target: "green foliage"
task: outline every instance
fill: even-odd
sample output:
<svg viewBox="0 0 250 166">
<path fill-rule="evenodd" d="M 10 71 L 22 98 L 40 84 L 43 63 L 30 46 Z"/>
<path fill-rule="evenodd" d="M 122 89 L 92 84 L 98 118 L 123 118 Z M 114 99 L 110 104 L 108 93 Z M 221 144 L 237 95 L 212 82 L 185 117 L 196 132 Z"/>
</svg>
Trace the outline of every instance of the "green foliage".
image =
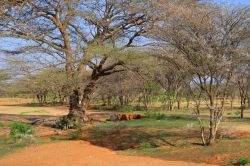
<svg viewBox="0 0 250 166">
<path fill-rule="evenodd" d="M 16 122 L 11 124 L 10 125 L 10 135 L 9 133 L 10 138 L 11 138 L 15 140 L 19 140 L 30 141 L 33 137 L 33 131 L 31 126 L 20 122 Z"/>
<path fill-rule="evenodd" d="M 65 135 L 53 135 L 49 138 L 53 141 L 60 140 L 75 140 L 79 139 L 80 136 L 82 132 L 82 128 L 80 127 L 78 127 L 78 128 L 72 131 L 71 131 Z"/>
<path fill-rule="evenodd" d="M 141 142 L 140 145 L 140 149 L 146 149 L 158 147 L 154 144 L 149 142 Z"/>
<path fill-rule="evenodd" d="M 28 103 L 26 104 L 30 107 L 38 106 L 40 104 L 38 103 L 33 99 L 30 103 Z"/>
<path fill-rule="evenodd" d="M 80 133 L 82 133 L 78 130 L 74 130 L 76 131 L 73 131 L 69 133 L 68 134 L 63 136 L 55 135 L 54 135 L 49 138 L 53 141 L 60 140 L 75 140 L 79 139 Z"/>
<path fill-rule="evenodd" d="M 22 142 L 18 143 L 18 144 L 12 141 L 12 142 L 8 139 L 4 138 L 0 138 L 0 158 L 10 153 L 14 152 L 18 149 L 20 149 L 28 145 L 27 142 Z"/>
<path fill-rule="evenodd" d="M 4 124 L 0 122 L 0 127 L 4 127 Z"/>
<path fill-rule="evenodd" d="M 26 147 L 33 144 L 37 144 L 35 145 L 41 144 L 50 143 L 50 140 L 46 139 L 40 139 L 38 138 L 32 141 L 33 142 L 28 141 L 24 141 L 16 142 L 16 140 L 14 140 L 8 137 L 2 136 L 0 138 L 0 158 L 6 155 L 16 152 L 16 151 Z"/>
<path fill-rule="evenodd" d="M 236 116 L 240 115 L 241 113 L 242 112 L 238 111 L 234 113 Z"/>
<path fill-rule="evenodd" d="M 164 102 L 163 103 L 168 101 L 169 100 L 176 100 L 176 92 L 174 91 L 168 91 L 166 92 L 162 93 L 164 94 L 159 95 L 158 99 L 160 102 Z"/>
<path fill-rule="evenodd" d="M 68 140 L 75 140 L 79 139 L 79 138 L 81 131 L 82 130 L 77 129 L 77 130 L 72 132 L 68 134 Z"/>
<path fill-rule="evenodd" d="M 42 114 L 49 113 L 45 110 L 35 110 L 33 111 L 21 112 L 20 115 L 27 115 L 35 113 L 36 114 Z"/>
<path fill-rule="evenodd" d="M 166 117 L 166 115 L 162 113 L 152 112 L 149 111 L 144 114 L 146 118 L 154 119 L 159 120 L 167 118 Z"/>
<path fill-rule="evenodd" d="M 72 129 L 78 129 L 82 127 L 82 123 L 81 121 L 74 118 L 71 118 L 67 116 L 64 116 L 60 118 L 58 122 L 57 120 L 56 126 L 57 124 L 58 128 L 64 129 L 66 130 L 71 128 Z"/>
<path fill-rule="evenodd" d="M 190 117 L 178 116 L 166 115 L 165 119 L 159 120 L 154 119 L 156 118 L 144 118 L 136 120 L 125 121 L 119 122 L 109 122 L 101 123 L 97 126 L 99 127 L 106 128 L 113 128 L 118 126 L 114 126 L 114 124 L 122 124 L 129 128 L 136 129 L 138 129 L 139 128 L 144 130 L 149 129 L 182 129 L 187 127 L 187 125 L 193 123 L 193 127 L 197 127 L 198 125 L 197 120 L 191 116 Z"/>
<path fill-rule="evenodd" d="M 66 116 L 62 116 L 64 117 L 61 117 L 57 123 L 57 124 L 60 128 L 67 129 L 71 122 L 71 119 Z"/>
<path fill-rule="evenodd" d="M 250 158 L 240 158 L 238 162 L 239 165 L 245 165 L 250 164 Z"/>
<path fill-rule="evenodd" d="M 134 107 L 135 106 L 124 106 L 122 107 L 121 107 L 117 110 L 120 112 L 132 112 L 139 111 L 143 111 L 143 108 L 138 106 Z"/>
<path fill-rule="evenodd" d="M 24 97 L 36 97 L 37 95 L 41 95 L 45 97 L 48 99 L 54 98 L 55 95 L 49 95 L 52 93 L 56 93 L 61 92 L 61 95 L 65 95 L 66 92 L 62 92 L 62 90 L 63 86 L 70 82 L 66 82 L 66 75 L 65 73 L 62 69 L 58 68 L 49 68 L 30 75 L 28 75 L 18 78 L 13 82 L 10 85 L 9 91 L 10 95 L 13 94 L 17 94 L 17 96 Z M 33 103 L 32 102 L 31 107 Z M 45 102 L 47 101 L 42 101 Z"/>
</svg>

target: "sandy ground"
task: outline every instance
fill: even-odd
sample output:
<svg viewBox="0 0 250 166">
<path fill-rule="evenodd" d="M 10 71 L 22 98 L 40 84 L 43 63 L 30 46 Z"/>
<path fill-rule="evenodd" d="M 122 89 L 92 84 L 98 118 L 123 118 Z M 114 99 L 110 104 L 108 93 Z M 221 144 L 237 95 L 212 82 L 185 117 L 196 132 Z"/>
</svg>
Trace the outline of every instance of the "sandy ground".
<svg viewBox="0 0 250 166">
<path fill-rule="evenodd" d="M 180 161 L 169 161 L 156 159 L 147 157 L 129 156 L 120 155 L 108 149 L 101 147 L 92 145 L 87 142 L 83 141 L 67 141 L 57 143 L 41 145 L 33 145 L 17 152 L 6 156 L 0 159 L 0 166 L 201 166 L 206 164 L 189 163 Z M 18 104 L 26 103 L 20 99 L 18 102 L 0 101 L 0 122 L 6 122 L 19 121 L 30 122 L 36 119 L 51 118 L 55 118 L 59 116 L 65 115 L 69 112 L 66 107 L 30 107 L 22 105 L 14 105 Z M 243 124 L 235 126 L 227 126 L 231 130 L 238 131 L 249 132 L 249 124 Z M 36 133 L 43 136 L 47 134 L 51 135 L 51 133 L 59 131 L 53 131 L 49 128 L 45 128 L 40 125 L 37 129 Z M 105 117 L 107 113 L 105 113 L 90 111 L 92 112 L 88 112 L 95 118 Z M 8 129 L 2 128 L 0 131 L 0 136 L 8 134 Z"/>
<path fill-rule="evenodd" d="M 59 116 L 67 114 L 68 112 L 67 108 L 63 107 L 29 107 L 22 106 L 16 105 L 0 105 L 0 114 L 17 115 L 23 115 L 21 114 L 28 115 L 42 115 L 55 116 Z"/>
<path fill-rule="evenodd" d="M 115 153 L 107 149 L 99 147 L 92 145 L 87 142 L 83 141 L 69 141 L 65 142 L 62 142 L 50 144 L 33 146 L 29 147 L 18 152 L 4 157 L 5 158 L 0 159 L 0 165 L 5 166 L 209 166 L 206 164 L 188 163 L 180 161 L 168 161 L 151 158 L 147 157 L 127 156 L 122 156 Z"/>
</svg>

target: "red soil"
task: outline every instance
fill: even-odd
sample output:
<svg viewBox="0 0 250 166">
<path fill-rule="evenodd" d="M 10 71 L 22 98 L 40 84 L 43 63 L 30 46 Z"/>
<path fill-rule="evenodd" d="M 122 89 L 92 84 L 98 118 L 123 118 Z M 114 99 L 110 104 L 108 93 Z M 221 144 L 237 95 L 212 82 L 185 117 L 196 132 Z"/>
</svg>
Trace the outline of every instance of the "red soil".
<svg viewBox="0 0 250 166">
<path fill-rule="evenodd" d="M 147 157 L 127 156 L 119 155 L 107 149 L 99 147 L 92 145 L 87 142 L 83 141 L 68 141 L 66 142 L 62 142 L 50 144 L 31 146 L 16 153 L 11 154 L 0 159 L 0 165 L 3 166 L 209 166 L 206 164 L 189 163 L 180 161 L 168 161 L 151 158 Z"/>
</svg>

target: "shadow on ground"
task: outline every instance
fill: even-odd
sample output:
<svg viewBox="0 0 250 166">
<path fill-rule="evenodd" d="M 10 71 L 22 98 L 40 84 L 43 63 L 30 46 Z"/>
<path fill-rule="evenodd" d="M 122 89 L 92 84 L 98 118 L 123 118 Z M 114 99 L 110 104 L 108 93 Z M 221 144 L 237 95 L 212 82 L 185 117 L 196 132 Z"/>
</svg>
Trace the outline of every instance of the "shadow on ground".
<svg viewBox="0 0 250 166">
<path fill-rule="evenodd" d="M 198 134 L 196 131 L 190 131 L 190 133 L 181 132 L 177 131 L 169 131 L 167 132 L 163 130 L 147 130 L 147 131 L 140 129 L 133 129 L 125 127 L 104 128 L 100 127 L 93 127 L 89 129 L 88 129 L 86 134 L 82 136 L 82 139 L 90 142 L 91 144 L 107 148 L 113 150 L 122 150 L 142 148 L 147 148 L 147 147 L 153 148 L 161 146 L 170 146 L 174 147 L 181 146 L 188 143 L 185 139 L 189 139 L 193 137 L 197 138 Z"/>
<path fill-rule="evenodd" d="M 39 120 L 46 119 L 55 119 L 59 118 L 57 116 L 43 115 L 21 115 L 5 114 L 0 114 L 0 121 L 3 122 L 8 122 L 6 123 L 13 122 L 18 122 L 16 121 L 20 122 L 31 123 L 31 124 Z"/>
</svg>

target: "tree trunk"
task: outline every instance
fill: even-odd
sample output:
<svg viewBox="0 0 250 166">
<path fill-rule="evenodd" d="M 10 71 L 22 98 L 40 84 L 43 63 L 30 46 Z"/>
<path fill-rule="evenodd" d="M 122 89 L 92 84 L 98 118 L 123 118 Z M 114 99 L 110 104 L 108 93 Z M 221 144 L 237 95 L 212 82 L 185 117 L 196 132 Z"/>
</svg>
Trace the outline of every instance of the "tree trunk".
<svg viewBox="0 0 250 166">
<path fill-rule="evenodd" d="M 106 106 L 106 101 L 104 95 L 101 96 L 102 102 L 102 106 Z"/>
<path fill-rule="evenodd" d="M 177 100 L 177 108 L 178 110 L 181 109 L 181 100 Z"/>
<path fill-rule="evenodd" d="M 248 104 L 248 108 L 250 108 L 250 97 L 247 98 Z"/>
<path fill-rule="evenodd" d="M 169 110 L 172 111 L 174 110 L 174 103 L 172 99 L 170 99 L 169 102 Z"/>
<path fill-rule="evenodd" d="M 230 103 L 231 112 L 233 109 L 233 104 L 234 98 L 231 98 Z"/>
<path fill-rule="evenodd" d="M 143 99 L 144 105 L 144 107 L 147 111 L 149 107 L 149 96 L 146 94 L 143 95 L 144 101 Z"/>
<path fill-rule="evenodd" d="M 82 106 L 81 107 L 79 100 L 80 102 L 80 93 L 78 89 L 74 89 L 76 90 L 73 90 L 73 94 L 70 95 L 69 100 L 69 112 L 68 117 L 73 118 L 84 119 L 85 117 L 85 111 Z"/>
<path fill-rule="evenodd" d="M 62 106 L 64 103 L 64 97 L 60 92 L 59 90 L 58 94 L 59 100 L 59 102 Z"/>
<path fill-rule="evenodd" d="M 214 106 L 214 101 L 212 96 L 209 96 L 210 104 L 210 121 L 209 136 L 208 140 L 207 145 L 213 145 L 215 141 L 217 132 L 218 126 L 220 122 L 220 119 L 217 118 L 220 118 L 216 116 L 216 114 Z"/>
<path fill-rule="evenodd" d="M 42 105 L 42 102 L 40 94 L 38 94 L 36 95 L 39 105 Z"/>
<path fill-rule="evenodd" d="M 200 100 L 195 100 L 196 105 L 197 115 L 200 116 L 200 102 L 201 104 Z"/>
<path fill-rule="evenodd" d="M 127 95 L 125 95 L 124 102 L 125 106 L 128 106 L 129 104 L 129 96 Z"/>
<path fill-rule="evenodd" d="M 43 96 L 43 104 L 46 104 L 47 102 L 47 93 L 44 93 Z"/>
<path fill-rule="evenodd" d="M 243 119 L 244 117 L 244 111 L 245 107 L 246 99 L 245 100 L 242 96 L 241 99 L 241 104 L 240 108 L 241 110 L 241 114 L 240 118 Z"/>
<path fill-rule="evenodd" d="M 109 95 L 107 101 L 108 99 L 108 104 L 107 102 L 108 106 L 111 106 L 111 101 L 112 97 L 110 96 Z"/>
<path fill-rule="evenodd" d="M 189 109 L 190 101 L 190 99 L 186 99 L 187 103 L 186 108 Z"/>
<path fill-rule="evenodd" d="M 120 106 L 123 107 L 124 105 L 124 99 L 123 92 L 121 90 L 119 96 Z"/>
<path fill-rule="evenodd" d="M 241 114 L 240 118 L 243 119 L 244 117 L 244 109 L 241 105 Z"/>
<path fill-rule="evenodd" d="M 96 78 L 92 79 L 86 87 L 83 92 L 81 103 L 81 105 L 84 109 L 85 110 L 88 108 L 91 96 L 94 90 L 95 85 L 96 87 L 96 83 L 98 79 L 99 78 Z"/>
</svg>

